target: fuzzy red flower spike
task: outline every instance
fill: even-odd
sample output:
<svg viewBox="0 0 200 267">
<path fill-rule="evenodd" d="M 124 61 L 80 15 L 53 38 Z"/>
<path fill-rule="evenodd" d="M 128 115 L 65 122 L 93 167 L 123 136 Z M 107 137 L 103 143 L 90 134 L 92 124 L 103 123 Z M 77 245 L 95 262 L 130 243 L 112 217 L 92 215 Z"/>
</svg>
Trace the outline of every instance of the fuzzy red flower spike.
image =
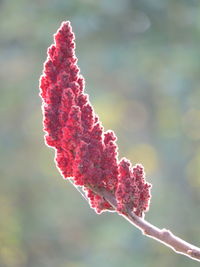
<svg viewBox="0 0 200 267">
<path fill-rule="evenodd" d="M 99 213 L 105 210 L 113 210 L 113 207 L 104 199 L 99 195 L 95 193 L 95 188 L 107 190 L 116 196 L 119 212 L 125 212 L 127 207 L 132 209 L 137 215 L 142 216 L 142 213 L 148 209 L 150 197 L 150 185 L 145 182 L 143 168 L 137 166 L 131 170 L 129 165 L 126 160 L 118 162 L 118 157 L 116 141 L 116 137 L 113 131 L 105 131 L 93 109 L 88 99 L 88 95 L 84 93 L 84 79 L 79 73 L 75 51 L 74 35 L 69 22 L 63 22 L 54 37 L 55 43 L 48 50 L 48 57 L 44 67 L 44 73 L 41 78 L 40 86 L 41 90 L 41 96 L 43 100 L 44 129 L 46 133 L 45 138 L 47 145 L 55 148 L 56 152 L 56 163 L 64 178 L 72 177 L 74 181 L 75 185 L 82 186 L 87 193 L 91 206 Z"/>
</svg>

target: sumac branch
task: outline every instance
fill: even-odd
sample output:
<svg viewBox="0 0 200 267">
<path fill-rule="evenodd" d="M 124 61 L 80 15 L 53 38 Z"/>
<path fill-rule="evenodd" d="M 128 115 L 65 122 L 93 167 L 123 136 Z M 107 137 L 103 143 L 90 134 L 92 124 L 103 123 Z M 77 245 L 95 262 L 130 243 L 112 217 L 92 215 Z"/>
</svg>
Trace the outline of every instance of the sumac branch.
<svg viewBox="0 0 200 267">
<path fill-rule="evenodd" d="M 43 101 L 42 105 L 43 115 L 43 122 L 45 134 L 45 140 L 47 145 L 54 148 L 56 153 L 55 159 L 57 166 L 61 173 L 64 179 L 68 179 L 72 180 L 74 185 L 82 188 L 91 206 L 98 213 L 108 210 L 117 212 L 128 220 L 141 230 L 144 234 L 153 238 L 163 243 L 178 252 L 200 261 L 200 249 L 186 242 L 172 234 L 169 230 L 163 229 L 161 230 L 154 226 L 144 220 L 144 213 L 148 211 L 149 207 L 151 194 L 150 193 L 151 185 L 146 181 L 143 166 L 139 164 L 132 166 L 129 160 L 125 158 L 118 160 L 118 148 L 116 144 L 116 137 L 113 131 L 105 131 L 98 117 L 94 112 L 89 100 L 88 95 L 84 93 L 84 78 L 80 75 L 75 54 L 75 50 L 74 35 L 69 21 L 63 23 L 54 36 L 55 43 L 48 50 L 48 58 L 44 65 L 44 70 L 40 80 L 40 95 Z"/>
</svg>

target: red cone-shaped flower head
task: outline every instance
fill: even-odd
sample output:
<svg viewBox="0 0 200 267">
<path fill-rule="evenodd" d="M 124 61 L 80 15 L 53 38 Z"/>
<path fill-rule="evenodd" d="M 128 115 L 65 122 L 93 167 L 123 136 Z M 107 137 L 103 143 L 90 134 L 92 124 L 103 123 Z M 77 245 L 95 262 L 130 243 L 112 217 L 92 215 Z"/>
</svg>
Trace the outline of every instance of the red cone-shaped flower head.
<svg viewBox="0 0 200 267">
<path fill-rule="evenodd" d="M 64 178 L 73 178 L 75 185 L 80 186 L 85 190 L 90 201 L 91 206 L 99 213 L 105 210 L 113 210 L 112 206 L 102 197 L 95 193 L 95 188 L 107 190 L 116 196 L 119 212 L 125 212 L 127 208 L 132 209 L 137 215 L 142 216 L 143 211 L 147 210 L 149 204 L 150 194 L 150 185 L 145 182 L 143 169 L 139 164 L 131 170 L 130 163 L 126 160 L 118 161 L 118 157 L 116 141 L 116 137 L 113 131 L 109 131 L 105 132 L 88 99 L 88 95 L 84 93 L 84 79 L 79 73 L 79 69 L 77 65 L 77 59 L 74 52 L 75 50 L 74 35 L 69 21 L 62 23 L 54 37 L 55 43 L 48 50 L 48 58 L 44 65 L 44 70 L 40 80 L 40 95 L 43 101 L 42 107 L 44 120 L 43 121 L 46 144 L 54 148 L 56 152 L 55 160 L 58 167 Z"/>
</svg>

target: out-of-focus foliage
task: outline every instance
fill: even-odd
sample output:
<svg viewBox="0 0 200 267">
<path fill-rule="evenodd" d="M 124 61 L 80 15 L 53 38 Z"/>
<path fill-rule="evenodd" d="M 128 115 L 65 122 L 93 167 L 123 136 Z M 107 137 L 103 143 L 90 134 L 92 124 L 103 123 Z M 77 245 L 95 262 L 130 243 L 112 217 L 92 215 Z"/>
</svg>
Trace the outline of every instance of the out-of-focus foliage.
<svg viewBox="0 0 200 267">
<path fill-rule="evenodd" d="M 0 189 L 0 267 L 55 267 L 85 267 L 102 266 L 109 267 L 132 266 L 198 266 L 197 263 L 176 254 L 154 241 L 142 236 L 139 231 L 115 214 L 105 214 L 97 216 L 71 184 L 63 180 L 57 170 L 53 161 L 54 151 L 45 147 L 43 140 L 41 102 L 38 96 L 38 79 L 42 71 L 42 65 L 46 57 L 46 49 L 52 42 L 52 35 L 63 20 L 70 20 L 76 35 L 77 48 L 76 52 L 82 72 L 86 79 L 86 90 L 106 129 L 111 128 L 117 133 L 121 156 L 128 156 L 133 163 L 142 162 L 146 170 L 147 180 L 153 183 L 151 208 L 145 218 L 160 227 L 168 227 L 177 234 L 194 243 L 200 244 L 200 56 L 200 2 L 196 0 L 188 1 L 168 0 L 164 1 L 154 0 L 103 0 L 99 1 L 85 0 L 39 0 L 35 1 L 25 0 L 12 1 L 0 0 L 0 126 L 0 172 L 1 176 Z"/>
</svg>

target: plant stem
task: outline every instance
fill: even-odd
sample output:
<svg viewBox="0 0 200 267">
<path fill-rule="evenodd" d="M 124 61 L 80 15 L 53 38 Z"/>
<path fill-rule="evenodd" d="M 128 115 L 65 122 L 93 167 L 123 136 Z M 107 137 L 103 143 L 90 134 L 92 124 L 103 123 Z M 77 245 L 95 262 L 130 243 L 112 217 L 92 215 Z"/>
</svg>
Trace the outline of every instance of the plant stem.
<svg viewBox="0 0 200 267">
<path fill-rule="evenodd" d="M 133 212 L 129 210 L 126 214 L 122 215 L 123 217 L 139 229 L 141 230 L 143 234 L 152 238 L 171 248 L 172 249 L 177 253 L 182 254 L 195 260 L 200 261 L 200 248 L 197 247 L 191 244 L 176 236 L 170 231 L 164 228 L 163 229 L 159 229 L 159 228 L 151 224 L 142 218 L 137 216 Z M 95 188 L 95 189 L 91 188 L 93 191 L 102 196 L 105 200 L 109 202 L 116 211 L 117 208 L 117 203 L 114 195 L 109 192 L 105 190 Z"/>
</svg>

